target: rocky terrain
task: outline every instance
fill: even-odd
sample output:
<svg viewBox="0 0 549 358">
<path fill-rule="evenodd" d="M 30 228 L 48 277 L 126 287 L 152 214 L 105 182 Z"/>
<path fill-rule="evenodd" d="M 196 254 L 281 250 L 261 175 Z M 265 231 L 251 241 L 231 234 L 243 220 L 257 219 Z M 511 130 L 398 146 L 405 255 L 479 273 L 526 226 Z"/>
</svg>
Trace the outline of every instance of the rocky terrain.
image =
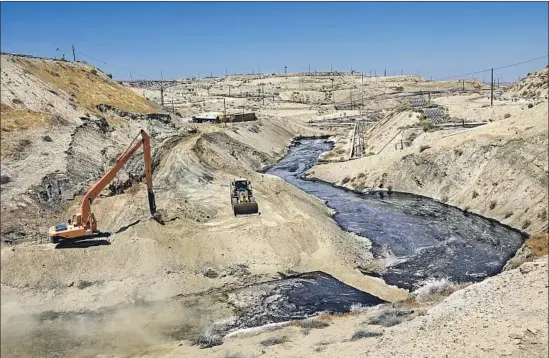
<svg viewBox="0 0 549 358">
<path fill-rule="evenodd" d="M 508 89 L 504 95 L 505 98 L 517 97 L 522 98 L 547 98 L 549 86 L 549 68 L 547 65 L 545 68 L 539 71 L 527 74 L 527 76 L 516 83 Z"/>
<path fill-rule="evenodd" d="M 328 135 L 335 145 L 307 175 L 357 190 L 384 187 L 426 195 L 536 235 L 547 231 L 547 101 L 500 101 L 491 109 L 473 82 L 463 95 L 461 82 L 426 82 L 416 76 L 364 77 L 356 73 L 304 75 L 244 75 L 159 82 L 117 83 L 107 74 L 88 64 L 2 54 L 1 121 L 2 357 L 60 356 L 77 357 L 182 356 L 293 356 L 314 354 L 333 356 L 394 354 L 401 341 L 409 356 L 439 356 L 459 351 L 475 355 L 498 356 L 508 353 L 519 356 L 544 356 L 547 333 L 546 321 L 533 318 L 547 316 L 547 258 L 521 265 L 547 253 L 547 236 L 538 236 L 511 270 L 459 291 L 462 286 L 440 282 L 426 285 L 428 301 L 358 270 L 375 264 L 369 239 L 341 230 L 322 201 L 275 176 L 259 172 L 283 157 L 292 138 L 299 135 Z M 99 245 L 62 247 L 47 242 L 47 227 L 64 221 L 79 210 L 82 195 L 114 162 L 142 129 L 152 137 L 155 200 L 165 219 L 165 226 L 149 218 L 145 183 L 136 181 L 122 194 L 113 195 L 107 189 L 92 205 L 101 230 L 108 235 Z M 342 310 L 325 314 L 316 324 L 302 318 L 319 311 L 308 306 L 287 305 L 296 286 L 304 297 L 318 295 L 317 282 L 348 293 L 365 307 L 340 302 Z M 261 215 L 234 218 L 228 196 L 230 180 L 240 176 L 251 179 Z M 432 101 L 453 119 L 449 123 L 485 121 L 489 123 L 475 128 L 435 128 L 407 100 L 432 90 Z M 313 124 L 332 119 L 370 118 L 377 122 L 365 128 L 366 157 L 347 162 L 352 127 Z M 226 124 L 194 124 L 187 121 L 192 114 L 255 111 L 258 121 Z M 361 322 L 389 310 L 386 316 L 405 317 L 392 328 L 363 327 Z M 143 175 L 142 154 L 137 154 L 118 175 L 118 181 Z M 261 325 L 271 322 L 279 324 L 274 332 L 262 333 Z M 401 138 L 412 144 L 396 150 Z M 476 338 L 477 346 L 470 345 L 466 335 Z"/>
</svg>

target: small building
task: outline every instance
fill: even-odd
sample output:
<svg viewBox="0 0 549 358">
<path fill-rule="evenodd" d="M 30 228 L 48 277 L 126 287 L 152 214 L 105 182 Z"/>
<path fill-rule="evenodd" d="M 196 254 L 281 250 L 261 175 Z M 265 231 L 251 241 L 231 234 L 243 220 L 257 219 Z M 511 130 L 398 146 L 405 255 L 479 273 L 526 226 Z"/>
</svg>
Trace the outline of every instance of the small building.
<svg viewBox="0 0 549 358">
<path fill-rule="evenodd" d="M 223 123 L 238 122 L 253 121 L 258 119 L 255 112 L 229 114 L 226 115 L 220 112 L 209 112 L 207 113 L 200 114 L 191 117 L 190 122 L 193 123 Z"/>
</svg>

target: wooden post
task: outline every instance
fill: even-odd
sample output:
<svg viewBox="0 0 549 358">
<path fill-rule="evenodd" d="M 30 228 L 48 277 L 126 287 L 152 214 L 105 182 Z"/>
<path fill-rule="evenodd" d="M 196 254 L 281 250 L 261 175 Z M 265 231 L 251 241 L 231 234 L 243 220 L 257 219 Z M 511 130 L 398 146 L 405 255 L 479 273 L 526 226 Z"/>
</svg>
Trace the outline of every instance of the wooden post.
<svg viewBox="0 0 549 358">
<path fill-rule="evenodd" d="M 72 45 L 73 59 L 74 62 L 76 62 L 75 49 L 74 45 Z"/>
<path fill-rule="evenodd" d="M 491 95 L 490 102 L 491 104 L 489 105 L 493 106 L 493 100 L 494 86 L 493 69 L 492 67 L 491 72 Z"/>
</svg>

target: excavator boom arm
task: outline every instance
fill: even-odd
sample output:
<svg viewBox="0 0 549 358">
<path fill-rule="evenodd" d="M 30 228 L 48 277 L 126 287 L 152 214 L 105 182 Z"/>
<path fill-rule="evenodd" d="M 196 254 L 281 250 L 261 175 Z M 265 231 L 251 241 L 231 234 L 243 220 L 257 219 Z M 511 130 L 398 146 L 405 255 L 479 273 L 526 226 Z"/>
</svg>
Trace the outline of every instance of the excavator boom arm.
<svg viewBox="0 0 549 358">
<path fill-rule="evenodd" d="M 85 225 L 89 222 L 91 211 L 91 205 L 100 192 L 114 179 L 119 171 L 134 153 L 143 145 L 145 168 L 146 180 L 148 191 L 148 197 L 151 214 L 154 216 L 156 211 L 156 207 L 152 184 L 152 166 L 150 140 L 149 135 L 143 130 L 140 132 L 142 139 L 126 150 L 117 160 L 114 166 L 87 192 L 81 205 L 81 211 L 82 221 Z"/>
</svg>

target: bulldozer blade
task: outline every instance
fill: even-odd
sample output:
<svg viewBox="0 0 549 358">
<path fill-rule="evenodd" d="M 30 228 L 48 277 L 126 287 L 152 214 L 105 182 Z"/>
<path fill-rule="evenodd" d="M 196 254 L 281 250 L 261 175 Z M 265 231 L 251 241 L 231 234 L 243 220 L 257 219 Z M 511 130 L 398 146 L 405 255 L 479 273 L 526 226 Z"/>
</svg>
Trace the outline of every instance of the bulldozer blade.
<svg viewBox="0 0 549 358">
<path fill-rule="evenodd" d="M 258 214 L 259 211 L 257 203 L 253 202 L 249 202 L 245 203 L 239 203 L 234 205 L 233 208 L 234 214 L 235 216 L 240 215 L 245 215 Z"/>
</svg>

